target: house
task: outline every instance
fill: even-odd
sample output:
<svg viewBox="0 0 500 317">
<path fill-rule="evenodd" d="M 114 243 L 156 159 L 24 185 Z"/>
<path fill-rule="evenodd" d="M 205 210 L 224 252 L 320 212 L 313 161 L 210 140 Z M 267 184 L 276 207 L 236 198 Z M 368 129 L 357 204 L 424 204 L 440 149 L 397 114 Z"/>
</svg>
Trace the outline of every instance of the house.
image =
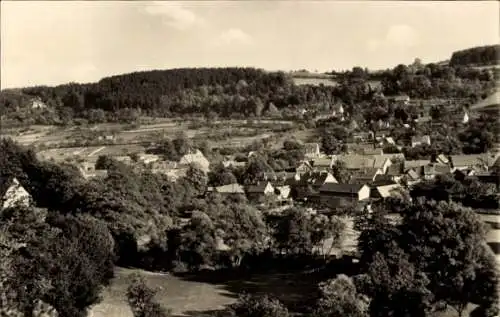
<svg viewBox="0 0 500 317">
<path fill-rule="evenodd" d="M 267 196 L 273 195 L 275 192 L 274 188 L 270 182 L 266 181 L 267 182 L 262 182 L 255 185 L 250 185 L 245 188 L 245 191 L 247 195 L 247 198 L 251 200 L 258 200 L 263 198 Z"/>
<path fill-rule="evenodd" d="M 397 153 L 393 154 L 384 154 L 371 156 L 374 158 L 374 163 L 373 167 L 375 168 L 379 168 L 381 169 L 383 174 L 385 174 L 389 166 L 393 165 L 393 161 L 404 161 L 404 154 L 400 153 Z"/>
<path fill-rule="evenodd" d="M 312 171 L 313 169 L 311 165 L 308 161 L 303 161 L 295 168 L 295 172 L 299 174 L 299 175 L 302 174 Z"/>
<path fill-rule="evenodd" d="M 320 157 L 320 147 L 318 143 L 305 143 L 303 148 L 305 157 L 308 158 L 316 158 Z"/>
<path fill-rule="evenodd" d="M 160 156 L 155 154 L 143 154 L 145 153 L 138 155 L 138 161 L 143 163 L 144 164 L 149 164 L 160 160 Z"/>
<path fill-rule="evenodd" d="M 245 193 L 244 187 L 237 183 L 232 183 L 234 184 L 222 185 L 224 186 L 213 187 L 212 191 L 218 193 L 222 195 L 235 195 L 240 194 L 244 195 Z"/>
<path fill-rule="evenodd" d="M 344 108 L 342 104 L 341 103 L 337 103 L 332 106 L 332 116 L 335 117 L 343 118 L 344 116 Z"/>
<path fill-rule="evenodd" d="M 371 198 L 380 198 L 382 199 L 397 195 L 397 194 L 400 188 L 401 190 L 401 185 L 400 185 L 396 183 L 391 183 L 393 184 L 378 184 L 373 186 L 370 195 L 371 193 Z"/>
<path fill-rule="evenodd" d="M 353 176 L 351 180 L 351 183 L 358 184 L 366 184 L 374 181 L 377 175 L 382 175 L 383 173 L 381 169 L 380 168 L 370 167 L 371 168 L 366 168 L 356 171 Z"/>
<path fill-rule="evenodd" d="M 452 155 L 448 157 L 449 163 L 452 168 L 461 170 L 470 168 L 477 169 L 482 169 L 486 170 L 492 163 L 492 157 L 486 154 L 472 154 L 470 155 Z"/>
<path fill-rule="evenodd" d="M 347 205 L 352 204 L 356 204 L 362 201 L 368 200 L 370 197 L 370 190 L 369 186 L 362 184 L 343 184 L 329 183 L 322 186 L 319 191 L 319 199 L 322 204 L 338 207 Z"/>
<path fill-rule="evenodd" d="M 443 154 L 439 154 L 436 158 L 436 162 L 442 164 L 448 164 L 450 163 L 448 157 Z"/>
<path fill-rule="evenodd" d="M 165 169 L 158 170 L 154 170 L 151 172 L 156 173 L 160 173 L 166 175 L 171 180 L 174 182 L 178 180 L 178 179 L 186 176 L 187 174 L 188 169 L 187 167 L 184 167 L 180 168 L 171 169 L 163 170 Z"/>
<path fill-rule="evenodd" d="M 338 182 L 332 174 L 328 172 L 320 171 L 322 172 L 311 172 L 303 175 L 299 181 L 300 182 L 309 184 L 314 187 L 318 189 L 325 184 L 330 183 L 338 183 Z"/>
<path fill-rule="evenodd" d="M 352 170 L 359 170 L 369 168 L 378 168 L 382 170 L 382 173 L 385 173 L 387 169 L 392 163 L 394 161 L 404 161 L 404 155 L 401 153 L 397 153 L 393 154 L 388 154 L 366 155 L 351 154 L 343 155 L 336 155 L 332 157 L 333 162 L 339 161 L 343 161 L 347 169 Z"/>
<path fill-rule="evenodd" d="M 424 166 L 430 164 L 430 160 L 407 160 L 409 161 L 404 161 L 404 169 L 407 170 L 413 168 L 419 168 Z"/>
<path fill-rule="evenodd" d="M 399 181 L 404 174 L 404 162 L 397 162 L 395 163 L 394 163 L 388 167 L 385 174 L 394 181 L 397 182 Z"/>
<path fill-rule="evenodd" d="M 240 162 L 233 160 L 226 160 L 222 162 L 222 165 L 226 168 L 236 168 L 243 167 L 247 164 L 244 162 Z"/>
<path fill-rule="evenodd" d="M 277 195 L 279 200 L 285 200 L 289 199 L 291 191 L 291 187 L 288 185 L 283 185 L 281 186 L 276 186 L 275 188 L 275 192 Z"/>
<path fill-rule="evenodd" d="M 431 179 L 435 178 L 436 175 L 440 175 L 447 174 L 451 173 L 451 168 L 449 165 L 445 164 L 430 164 L 423 167 L 422 172 L 424 179 Z"/>
<path fill-rule="evenodd" d="M 465 111 L 462 119 L 462 123 L 464 124 L 468 123 L 470 118 L 469 119 L 469 115 L 467 111 Z"/>
<path fill-rule="evenodd" d="M 91 162 L 85 161 L 81 163 L 80 163 L 77 167 L 80 173 L 85 179 L 98 178 L 104 178 L 108 175 L 107 170 L 99 170 L 95 168 L 95 164 Z"/>
<path fill-rule="evenodd" d="M 419 182 L 420 182 L 421 174 L 420 167 L 418 168 L 412 168 L 405 170 L 405 173 L 401 179 L 401 180 L 409 186 L 410 186 Z"/>
<path fill-rule="evenodd" d="M 311 165 L 313 170 L 316 171 L 326 171 L 330 169 L 332 167 L 333 163 L 332 158 L 316 158 L 311 161 Z"/>
<path fill-rule="evenodd" d="M 387 99 L 392 102 L 404 105 L 409 105 L 410 101 L 410 97 L 409 96 L 405 94 L 403 94 L 399 95 L 387 96 Z"/>
<path fill-rule="evenodd" d="M 375 160 L 370 156 L 366 156 L 357 154 L 345 154 L 343 155 L 333 155 L 332 159 L 334 163 L 338 161 L 343 162 L 347 170 L 359 170 L 367 168 L 372 168 L 374 165 Z"/>
<path fill-rule="evenodd" d="M 328 172 L 323 171 L 321 172 L 309 172 L 301 176 L 300 180 L 289 181 L 287 184 L 291 186 L 291 193 L 294 198 L 300 200 L 309 198 L 312 195 L 318 193 L 319 189 L 325 184 L 332 183 L 338 183 L 334 176 Z"/>
<path fill-rule="evenodd" d="M 47 105 L 43 102 L 42 102 L 41 98 L 37 97 L 31 100 L 31 108 L 34 109 L 43 109 L 47 108 Z"/>
<path fill-rule="evenodd" d="M 414 147 L 425 144 L 430 145 L 431 145 L 430 135 L 425 135 L 423 136 L 413 136 L 411 140 L 411 147 Z"/>
<path fill-rule="evenodd" d="M 264 179 L 271 182 L 273 186 L 284 185 L 290 182 L 291 181 L 297 181 L 301 179 L 301 175 L 299 173 L 295 172 L 273 172 L 271 173 L 264 173 Z"/>
<path fill-rule="evenodd" d="M 179 161 L 179 165 L 193 165 L 205 172 L 208 172 L 210 168 L 210 163 L 203 154 L 200 150 L 196 150 L 190 153 L 183 155 Z"/>
<path fill-rule="evenodd" d="M 23 206 L 28 206 L 31 204 L 32 198 L 28 192 L 20 183 L 17 178 L 13 177 L 0 177 L 0 209 L 4 209 L 18 205 Z"/>
<path fill-rule="evenodd" d="M 167 175 L 170 172 L 178 168 L 178 164 L 177 162 L 169 161 L 158 161 L 150 163 L 150 169 L 152 173 L 157 174 L 163 174 Z"/>
<path fill-rule="evenodd" d="M 389 145 L 396 146 L 396 144 L 393 138 L 391 137 L 384 137 L 383 141 L 384 145 Z"/>
</svg>

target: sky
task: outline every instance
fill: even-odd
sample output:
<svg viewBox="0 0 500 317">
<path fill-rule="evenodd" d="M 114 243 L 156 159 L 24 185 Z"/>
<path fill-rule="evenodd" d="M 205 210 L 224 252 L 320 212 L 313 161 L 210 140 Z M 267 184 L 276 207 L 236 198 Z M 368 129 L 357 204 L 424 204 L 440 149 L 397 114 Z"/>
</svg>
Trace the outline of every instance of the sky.
<svg viewBox="0 0 500 317">
<path fill-rule="evenodd" d="M 499 43 L 499 3 L 495 1 L 440 2 L 384 1 L 187 1 L 8 1 L 2 0 L 1 8 L 1 89 L 37 85 L 55 85 L 70 82 L 93 82 L 107 76 L 142 70 L 193 67 L 245 66 L 284 71 L 303 69 L 319 72 L 348 69 L 358 66 L 374 69 L 393 67 L 400 63 L 409 64 L 418 56 L 424 62 L 435 62 L 448 59 L 453 51 L 475 46 Z"/>
</svg>

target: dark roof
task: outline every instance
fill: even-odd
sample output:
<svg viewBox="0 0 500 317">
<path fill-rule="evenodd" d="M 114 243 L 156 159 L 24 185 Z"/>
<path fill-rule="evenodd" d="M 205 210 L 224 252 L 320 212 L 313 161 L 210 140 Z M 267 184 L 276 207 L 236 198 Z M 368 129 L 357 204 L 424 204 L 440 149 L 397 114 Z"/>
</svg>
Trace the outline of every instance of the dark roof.
<svg viewBox="0 0 500 317">
<path fill-rule="evenodd" d="M 399 163 L 395 163 L 389 166 L 387 170 L 387 175 L 394 176 L 402 175 L 404 172 L 404 162 L 397 162 Z M 377 177 L 379 176 L 378 174 Z"/>
<path fill-rule="evenodd" d="M 0 176 L 0 198 L 2 198 L 5 194 L 10 186 L 12 185 L 13 177 L 11 176 Z"/>
<path fill-rule="evenodd" d="M 372 186 L 383 186 L 395 184 L 397 183 L 393 181 L 391 176 L 389 175 L 376 175 L 374 181 L 372 182 Z"/>
<path fill-rule="evenodd" d="M 246 187 L 246 192 L 251 193 L 264 193 L 266 187 L 268 183 L 269 182 L 263 182 L 256 185 L 250 185 Z"/>
<path fill-rule="evenodd" d="M 362 184 L 344 184 L 330 183 L 326 183 L 320 188 L 320 192 L 324 192 L 343 193 L 347 193 L 351 194 L 358 193 L 364 185 Z"/>
<path fill-rule="evenodd" d="M 299 182 L 304 185 L 309 184 L 319 186 L 323 185 L 327 177 L 332 174 L 325 172 L 306 172 L 301 178 Z"/>
</svg>

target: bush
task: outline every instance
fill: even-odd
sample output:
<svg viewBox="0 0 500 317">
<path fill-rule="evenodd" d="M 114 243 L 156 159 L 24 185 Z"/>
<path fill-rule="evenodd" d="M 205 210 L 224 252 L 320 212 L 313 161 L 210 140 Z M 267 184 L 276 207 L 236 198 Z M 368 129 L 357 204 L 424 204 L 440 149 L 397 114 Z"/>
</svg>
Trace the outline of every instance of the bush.
<svg viewBox="0 0 500 317">
<path fill-rule="evenodd" d="M 131 278 L 131 282 L 127 290 L 127 301 L 133 313 L 134 317 L 167 317 L 171 315 L 170 310 L 163 308 L 160 304 L 156 302 L 154 298 L 156 294 L 156 290 L 152 289 L 147 286 L 143 277 L 138 274 L 133 274 Z"/>
<path fill-rule="evenodd" d="M 288 317 L 289 313 L 286 307 L 284 307 L 282 303 L 276 299 L 272 299 L 267 296 L 259 296 L 259 297 L 248 295 L 242 295 L 236 303 L 230 308 L 231 316 L 238 317 Z"/>
</svg>

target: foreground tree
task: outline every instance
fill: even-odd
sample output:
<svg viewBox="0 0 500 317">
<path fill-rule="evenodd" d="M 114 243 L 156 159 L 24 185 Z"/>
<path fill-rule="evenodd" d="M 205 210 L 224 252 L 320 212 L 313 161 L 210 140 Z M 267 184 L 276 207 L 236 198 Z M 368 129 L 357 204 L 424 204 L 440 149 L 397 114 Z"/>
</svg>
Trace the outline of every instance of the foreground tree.
<svg viewBox="0 0 500 317">
<path fill-rule="evenodd" d="M 73 317 L 86 316 L 88 308 L 100 301 L 100 295 L 103 286 L 107 284 L 112 276 L 113 266 L 113 240 L 106 227 L 90 220 L 68 218 L 57 224 L 58 228 L 43 224 L 36 228 L 24 247 L 19 250 L 13 261 L 13 266 L 15 273 L 15 279 L 12 284 L 22 311 L 27 313 L 34 311 L 36 302 L 40 300 L 54 307 L 60 317 Z"/>
<path fill-rule="evenodd" d="M 167 317 L 171 315 L 169 310 L 163 308 L 160 304 L 156 302 L 154 298 L 156 294 L 156 290 L 152 289 L 148 287 L 143 277 L 139 274 L 135 274 L 131 276 L 131 281 L 126 293 L 127 301 L 133 313 L 133 317 Z"/>
<path fill-rule="evenodd" d="M 358 293 L 355 285 L 352 279 L 345 275 L 340 275 L 333 279 L 329 280 L 320 284 L 321 297 L 318 302 L 318 306 L 313 313 L 313 317 L 368 317 L 369 299 L 364 295 Z"/>
<path fill-rule="evenodd" d="M 359 245 L 365 284 L 364 291 L 372 297 L 372 316 L 379 316 L 378 311 L 384 316 L 394 314 L 401 316 L 424 316 L 431 311 L 443 305 L 455 308 L 459 316 L 463 316 L 468 303 L 479 304 L 489 317 L 497 313 L 497 305 L 492 303 L 498 302 L 498 275 L 491 251 L 485 242 L 485 229 L 479 217 L 471 210 L 455 203 L 439 202 L 425 202 L 418 200 L 401 209 L 403 218 L 400 225 L 380 220 L 366 228 L 360 237 Z M 405 307 L 412 311 L 400 311 L 398 307 Z"/>
</svg>

